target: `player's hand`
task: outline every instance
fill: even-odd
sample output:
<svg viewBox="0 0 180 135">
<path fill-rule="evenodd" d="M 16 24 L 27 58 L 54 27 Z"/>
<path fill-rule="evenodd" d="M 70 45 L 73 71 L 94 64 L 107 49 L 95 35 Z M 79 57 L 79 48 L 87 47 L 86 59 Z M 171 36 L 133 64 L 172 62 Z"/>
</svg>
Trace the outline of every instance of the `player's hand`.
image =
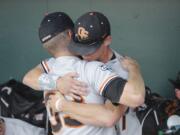
<svg viewBox="0 0 180 135">
<path fill-rule="evenodd" d="M 57 92 L 49 96 L 48 102 L 49 108 L 50 106 L 53 112 L 58 112 L 62 111 L 62 107 L 61 107 L 63 103 L 64 101 L 65 103 L 65 98 L 64 97 L 61 93 L 57 91 Z"/>
<path fill-rule="evenodd" d="M 48 104 L 49 97 L 50 95 L 54 95 L 57 91 L 58 90 L 54 90 L 52 91 L 45 91 L 44 93 L 45 97 L 44 95 L 44 100 L 41 102 L 47 106 Z"/>
<path fill-rule="evenodd" d="M 82 82 L 83 81 L 79 81 L 76 79 L 78 76 L 78 74 L 74 72 L 70 72 L 72 73 L 68 73 L 62 77 L 58 78 L 57 83 L 56 81 L 57 87 L 57 88 L 62 94 L 71 96 L 73 98 L 78 99 L 81 98 L 77 95 L 83 96 L 86 96 L 88 93 L 87 87 L 86 83 Z"/>
<path fill-rule="evenodd" d="M 139 70 L 139 66 L 137 62 L 135 62 L 137 61 L 129 57 L 126 56 L 122 58 L 121 59 L 120 61 L 124 69 L 128 70 L 129 71 L 133 71 L 131 70 L 135 71 L 133 70 Z"/>
</svg>

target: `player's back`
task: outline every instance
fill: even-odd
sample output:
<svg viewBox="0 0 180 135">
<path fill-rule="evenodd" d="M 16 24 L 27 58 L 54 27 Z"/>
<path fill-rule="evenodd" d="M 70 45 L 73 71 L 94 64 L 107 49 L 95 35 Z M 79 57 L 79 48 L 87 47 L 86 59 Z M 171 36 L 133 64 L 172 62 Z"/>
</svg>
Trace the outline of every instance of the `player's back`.
<svg viewBox="0 0 180 135">
<path fill-rule="evenodd" d="M 100 95 L 100 91 L 99 90 L 103 84 L 104 80 L 106 80 L 108 75 L 106 76 L 105 77 L 103 73 L 101 73 L 102 67 L 103 64 L 99 62 L 89 62 L 83 61 L 76 57 L 68 56 L 64 56 L 66 57 L 60 57 L 56 59 L 50 59 L 47 63 L 49 69 L 49 73 L 52 74 L 59 76 L 62 76 L 70 72 L 77 72 L 80 76 L 76 79 L 83 81 L 87 83 L 89 92 L 88 95 L 81 98 L 82 100 L 77 102 L 88 103 L 104 104 L 104 98 Z M 59 134 L 64 135 L 80 135 L 78 134 L 85 135 L 115 135 L 116 133 L 114 127 L 110 128 L 97 127 L 90 125 L 85 125 L 76 120 L 71 118 L 65 113 L 59 113 L 59 115 L 61 119 L 62 128 Z M 69 100 L 73 100 L 71 97 L 65 96 Z"/>
</svg>

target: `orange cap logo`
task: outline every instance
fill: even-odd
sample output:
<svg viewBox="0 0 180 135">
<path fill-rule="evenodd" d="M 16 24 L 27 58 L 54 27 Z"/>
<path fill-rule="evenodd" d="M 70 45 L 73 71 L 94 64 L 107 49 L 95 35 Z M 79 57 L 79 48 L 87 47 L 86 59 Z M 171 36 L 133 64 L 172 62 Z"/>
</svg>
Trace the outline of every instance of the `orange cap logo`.
<svg viewBox="0 0 180 135">
<path fill-rule="evenodd" d="M 89 32 L 84 29 L 86 28 L 80 27 L 78 29 L 78 39 L 81 40 L 86 40 L 88 38 L 89 34 Z"/>
</svg>

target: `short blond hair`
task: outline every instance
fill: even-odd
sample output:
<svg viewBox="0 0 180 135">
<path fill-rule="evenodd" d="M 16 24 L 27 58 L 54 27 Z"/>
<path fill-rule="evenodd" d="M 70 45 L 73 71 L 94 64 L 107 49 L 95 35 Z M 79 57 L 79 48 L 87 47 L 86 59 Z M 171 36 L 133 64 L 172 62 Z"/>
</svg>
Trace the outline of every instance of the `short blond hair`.
<svg viewBox="0 0 180 135">
<path fill-rule="evenodd" d="M 67 43 L 68 45 L 70 40 L 69 34 L 70 30 L 65 30 L 65 31 L 60 33 L 48 41 L 43 44 L 43 46 L 50 54 L 54 55 L 54 53 L 61 50 L 66 47 L 67 47 Z"/>
</svg>

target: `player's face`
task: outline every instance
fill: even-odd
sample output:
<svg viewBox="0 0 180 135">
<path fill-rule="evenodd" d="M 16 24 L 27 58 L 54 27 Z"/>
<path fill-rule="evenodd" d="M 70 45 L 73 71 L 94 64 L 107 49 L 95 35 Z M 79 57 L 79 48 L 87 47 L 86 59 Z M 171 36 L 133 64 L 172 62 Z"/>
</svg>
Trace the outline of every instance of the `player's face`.
<svg viewBox="0 0 180 135">
<path fill-rule="evenodd" d="M 95 61 L 100 61 L 101 56 L 103 51 L 103 46 L 102 44 L 100 48 L 99 48 L 93 53 L 86 55 L 84 55 L 82 56 L 84 60 L 88 61 L 92 61 L 97 60 Z"/>
<path fill-rule="evenodd" d="M 102 63 L 106 63 L 108 60 L 108 52 L 109 44 L 110 44 L 112 40 L 111 36 L 107 36 L 109 37 L 105 38 L 100 47 L 100 48 L 97 49 L 94 53 L 82 56 L 84 60 L 91 61 L 95 61 L 93 60 L 104 62 Z"/>
<path fill-rule="evenodd" d="M 180 89 L 176 88 L 175 90 L 175 94 L 178 99 L 180 100 Z"/>
</svg>

